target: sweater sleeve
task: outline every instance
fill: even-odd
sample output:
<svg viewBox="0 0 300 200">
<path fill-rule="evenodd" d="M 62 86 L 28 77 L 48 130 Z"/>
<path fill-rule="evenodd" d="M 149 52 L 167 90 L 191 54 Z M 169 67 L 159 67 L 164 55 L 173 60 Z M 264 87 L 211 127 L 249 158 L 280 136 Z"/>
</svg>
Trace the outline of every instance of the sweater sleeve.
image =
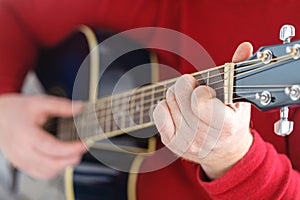
<svg viewBox="0 0 300 200">
<path fill-rule="evenodd" d="M 300 177 L 298 172 L 293 169 L 289 160 L 285 155 L 278 154 L 272 145 L 263 141 L 257 132 L 253 131 L 254 137 L 254 141 L 252 146 L 246 155 L 222 177 L 211 182 L 207 182 L 199 178 L 199 183 L 209 194 L 214 199 L 291 199 L 300 199 L 300 193 L 299 189 Z"/>
<path fill-rule="evenodd" d="M 36 49 L 35 44 L 29 33 L 23 28 L 9 6 L 7 5 L 5 1 L 0 1 L 0 23 L 2 26 L 0 33 L 0 93 L 17 92 L 21 89 L 22 82 L 27 72 L 33 65 L 36 54 Z"/>
<path fill-rule="evenodd" d="M 15 92 L 19 92 L 26 73 L 34 66 L 39 47 L 42 46 L 50 47 L 58 43 L 68 36 L 73 31 L 77 30 L 78 27 L 83 24 L 94 27 L 102 27 L 106 29 L 119 30 L 123 30 L 140 26 L 147 20 L 148 24 L 154 21 L 156 13 L 152 11 L 157 5 L 154 1 L 149 8 L 146 1 L 138 1 L 132 0 L 125 3 L 121 0 L 112 1 L 108 0 L 75 0 L 71 2 L 67 0 L 56 1 L 50 0 L 41 1 L 37 0 L 28 0 L 24 1 L 14 0 L 2 0 L 0 3 L 0 23 L 2 26 L 0 33 L 0 93 Z M 138 8 L 145 8 L 148 18 L 137 18 L 141 12 Z"/>
</svg>

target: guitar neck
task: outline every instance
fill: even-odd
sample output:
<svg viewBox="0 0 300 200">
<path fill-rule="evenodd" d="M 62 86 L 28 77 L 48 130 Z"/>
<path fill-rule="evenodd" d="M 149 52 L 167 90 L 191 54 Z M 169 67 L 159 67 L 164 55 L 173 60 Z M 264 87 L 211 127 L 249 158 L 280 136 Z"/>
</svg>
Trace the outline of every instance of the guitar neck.
<svg viewBox="0 0 300 200">
<path fill-rule="evenodd" d="M 83 139 L 94 138 L 98 140 L 104 132 L 107 137 L 112 137 L 124 133 L 144 128 L 149 126 L 153 126 L 152 112 L 155 107 L 161 100 L 165 99 L 167 89 L 173 85 L 176 82 L 177 78 L 172 79 L 149 85 L 126 92 L 98 99 L 95 103 L 85 103 L 85 107 L 82 113 L 74 118 L 74 121 L 70 119 L 60 119 L 59 124 L 58 137 L 64 140 L 72 140 L 80 138 Z M 232 65 L 224 65 L 218 67 L 191 74 L 199 83 L 199 85 L 208 85 L 217 91 L 217 97 L 226 104 L 230 103 L 232 92 L 228 92 L 228 89 L 233 87 L 223 87 L 233 82 L 228 80 L 234 78 L 230 74 Z"/>
</svg>

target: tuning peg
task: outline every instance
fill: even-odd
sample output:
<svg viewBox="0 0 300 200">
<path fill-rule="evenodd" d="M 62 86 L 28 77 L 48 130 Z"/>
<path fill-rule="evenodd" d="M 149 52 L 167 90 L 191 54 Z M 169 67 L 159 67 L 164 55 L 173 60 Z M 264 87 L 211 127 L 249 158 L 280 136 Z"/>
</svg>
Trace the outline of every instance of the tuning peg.
<svg viewBox="0 0 300 200">
<path fill-rule="evenodd" d="M 280 109 L 280 120 L 275 123 L 274 126 L 274 131 L 277 135 L 282 136 L 286 136 L 290 134 L 293 130 L 293 128 L 294 122 L 290 121 L 288 121 L 288 116 L 289 110 L 287 106 L 285 106 Z M 291 39 L 291 38 L 295 36 L 295 30 L 294 26 L 290 25 L 285 25 L 281 27 L 280 32 L 280 40 L 282 40 L 284 44 L 286 43 L 290 43 Z"/>
<path fill-rule="evenodd" d="M 280 32 L 280 40 L 282 40 L 284 44 L 286 43 L 290 43 L 291 38 L 295 36 L 295 30 L 294 26 L 290 25 L 285 25 L 281 27 Z"/>
<path fill-rule="evenodd" d="M 293 125 L 295 124 L 291 121 L 288 121 L 288 114 L 289 110 L 287 106 L 285 106 L 281 108 L 280 113 L 280 120 L 275 123 L 274 126 L 274 131 L 277 135 L 282 136 L 286 136 L 290 134 L 293 130 Z"/>
</svg>

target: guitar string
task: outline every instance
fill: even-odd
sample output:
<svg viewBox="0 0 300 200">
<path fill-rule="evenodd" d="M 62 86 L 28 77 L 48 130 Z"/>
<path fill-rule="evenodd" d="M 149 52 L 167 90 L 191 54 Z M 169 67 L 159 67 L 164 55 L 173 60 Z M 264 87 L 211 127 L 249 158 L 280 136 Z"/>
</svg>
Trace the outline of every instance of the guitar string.
<svg viewBox="0 0 300 200">
<path fill-rule="evenodd" d="M 116 97 L 121 97 L 117 95 L 109 99 L 105 99 L 107 100 L 110 100 L 112 102 L 119 102 L 121 106 L 122 104 L 123 106 L 122 100 L 126 100 L 126 99 L 130 98 L 130 100 L 136 102 L 136 100 L 145 99 L 145 97 L 149 97 L 149 96 L 153 95 L 153 88 L 151 89 L 147 89 L 150 92 L 143 93 L 139 91 L 139 94 L 135 94 L 128 96 L 123 96 L 126 97 L 122 99 Z M 272 65 L 271 63 L 264 66 L 257 68 L 256 68 L 251 71 L 247 71 L 242 74 L 249 73 L 256 70 L 263 69 L 264 67 L 268 67 Z M 96 107 L 99 105 L 98 110 L 96 108 L 96 112 L 97 111 L 101 110 L 102 107 L 104 102 L 99 100 L 95 106 Z M 224 78 L 223 80 L 210 83 L 208 86 L 211 86 L 215 84 L 220 83 L 224 81 Z M 166 88 L 163 88 L 155 92 L 157 93 L 155 94 L 160 94 L 161 92 L 165 92 Z M 217 91 L 225 88 L 229 86 L 221 86 L 223 87 L 213 88 Z M 202 81 L 205 79 L 197 79 L 197 81 Z M 118 106 L 118 105 L 114 103 L 110 103 L 114 105 L 114 106 Z M 233 77 L 235 78 L 239 76 L 240 75 L 237 75 Z M 164 94 L 163 94 L 161 98 L 164 98 Z M 217 93 L 221 94 L 222 93 L 217 92 Z M 285 61 L 284 59 L 282 62 Z M 129 97 L 134 97 L 132 98 Z M 260 62 L 259 64 L 261 64 Z M 144 90 L 146 91 L 146 89 Z"/>
<path fill-rule="evenodd" d="M 106 128 L 105 127 L 100 129 L 101 130 L 105 130 L 103 131 L 97 132 L 97 134 L 81 134 L 81 138 L 79 135 L 78 132 L 75 128 L 71 128 L 71 130 L 72 134 L 70 139 L 72 140 L 82 138 L 83 136 L 83 139 L 86 139 L 97 136 L 96 137 L 95 139 L 99 140 L 100 139 L 107 139 L 118 136 L 122 135 L 127 134 L 127 133 L 126 129 L 131 128 L 133 128 L 130 130 L 137 130 L 141 128 L 145 128 L 143 126 L 143 124 L 133 124 L 129 126 L 131 127 L 122 127 L 118 126 L 118 122 L 114 124 L 113 122 L 111 125 L 110 130 L 106 130 Z M 90 130 L 99 130 L 99 124 L 100 123 L 96 123 L 92 124 L 89 124 L 80 128 L 81 129 L 80 133 L 84 132 L 81 130 L 85 130 L 84 133 L 96 132 L 94 131 L 87 131 Z M 154 125 L 153 120 L 152 120 L 148 122 L 144 122 L 144 124 L 149 123 L 150 123 L 153 125 Z M 251 97 L 249 98 L 253 97 L 253 95 L 249 95 L 248 98 Z M 94 126 L 94 129 L 91 128 Z M 69 131 L 68 131 L 66 132 L 71 132 Z"/>
<path fill-rule="evenodd" d="M 174 84 L 178 78 L 174 78 L 170 79 L 153 84 L 145 86 L 141 88 L 139 88 L 136 90 L 142 93 L 143 90 L 150 90 L 153 88 L 157 87 L 157 84 L 159 84 L 159 86 L 164 86 L 170 84 Z M 205 73 L 214 71 L 215 70 L 222 69 L 226 67 L 226 64 L 210 69 L 204 70 L 200 72 L 195 72 L 189 75 L 196 76 L 197 76 Z M 120 98 L 123 96 L 125 96 L 134 91 L 133 89 L 133 91 L 123 92 L 120 94 L 118 94 L 114 95 L 114 98 Z M 257 61 L 261 61 L 261 59 L 256 59 L 252 60 L 249 60 L 236 63 L 234 64 L 238 65 L 240 64 L 251 63 Z M 220 77 L 218 76 L 225 74 L 223 73 L 218 73 L 218 74 L 211 76 L 210 76 L 207 78 Z M 106 96 L 108 97 L 103 97 L 101 98 L 102 100 L 109 99 L 113 96 Z M 199 81 L 204 80 L 206 79 L 199 79 Z M 224 80 L 221 80 L 217 82 L 221 82 Z M 252 68 L 255 65 L 251 65 Z M 276 58 L 279 59 L 280 57 Z M 260 62 L 259 64 L 261 64 Z"/>
<path fill-rule="evenodd" d="M 112 106 L 108 108 L 114 107 L 114 110 L 124 107 L 124 105 L 126 105 L 125 107 L 129 110 L 131 110 L 136 111 L 134 110 L 140 111 L 139 106 L 140 108 L 140 101 L 135 101 L 132 103 L 131 104 L 132 100 L 129 98 L 125 98 L 120 101 L 116 102 L 120 104 L 116 104 L 115 102 L 111 104 Z M 290 85 L 251 85 L 247 86 L 234 86 L 232 87 L 239 88 L 243 88 L 241 89 L 250 88 L 266 88 L 266 87 L 270 88 L 283 87 L 281 88 L 292 86 Z M 150 99 L 145 98 L 143 102 L 144 105 L 151 104 L 151 105 L 163 99 L 164 95 L 161 95 L 154 98 L 152 97 L 153 95 L 155 93 L 152 93 L 147 96 L 144 97 L 151 97 Z M 105 111 L 107 106 L 105 106 L 100 108 L 96 111 L 102 112 L 100 111 Z M 218 92 L 218 95 L 227 94 L 229 93 L 223 91 L 222 92 Z M 243 91 L 239 91 L 240 94 L 244 93 Z M 252 89 L 252 92 L 260 92 L 258 91 L 253 91 Z M 161 93 L 166 91 L 161 90 Z M 233 94 L 236 94 L 236 92 L 233 92 Z M 135 100 L 139 100 L 137 97 Z M 103 116 L 103 114 L 100 114 L 100 116 Z"/>
<path fill-rule="evenodd" d="M 137 89 L 137 91 L 143 93 L 143 90 L 151 90 L 154 86 L 154 88 L 158 86 L 156 85 L 159 84 L 159 86 L 163 86 L 169 84 L 169 83 L 174 84 L 175 82 L 178 78 L 173 78 L 159 83 L 153 84 Z M 257 63 L 250 65 L 234 69 L 232 72 L 234 72 L 238 70 L 241 70 L 256 66 L 264 63 L 260 60 L 262 59 L 253 59 L 255 60 L 250 60 L 234 63 L 232 64 L 238 65 L 260 61 L 260 63 Z M 208 72 L 212 72 L 212 71 L 225 68 L 227 66 L 226 64 L 214 68 L 198 72 L 193 73 L 190 75 L 194 76 L 198 76 Z M 132 93 L 134 91 L 127 91 L 129 92 L 124 92 L 120 94 L 116 94 L 113 98 L 120 98 L 120 97 L 128 95 L 128 93 Z M 276 61 L 280 61 L 280 59 L 283 59 L 291 56 L 289 53 L 288 55 L 280 56 L 282 57 L 273 58 L 270 62 Z M 218 77 L 228 72 L 222 72 L 224 73 L 219 73 L 215 75 L 207 77 L 206 80 L 207 78 L 211 78 Z M 224 79 L 214 82 L 210 83 L 213 84 L 220 83 L 224 81 Z M 110 96 L 106 96 L 108 97 L 103 97 L 100 99 L 108 99 L 112 97 Z M 199 79 L 197 80 L 199 81 L 204 81 L 205 79 L 203 78 Z"/>
<path fill-rule="evenodd" d="M 144 109 L 148 112 L 148 109 L 147 111 L 148 108 Z M 138 111 L 140 112 L 144 112 L 144 110 L 142 111 Z M 252 87 L 251 85 L 250 87 Z M 253 92 L 252 90 L 251 92 Z M 236 99 L 238 99 L 237 97 Z M 277 85 L 277 87 L 278 87 L 278 86 Z M 252 95 L 251 96 L 252 98 Z M 125 123 L 126 125 L 126 122 Z"/>
<path fill-rule="evenodd" d="M 133 120 L 137 121 L 139 118 L 140 120 L 139 116 L 137 116 L 138 118 L 135 117 L 136 114 L 145 113 L 150 113 L 148 112 L 152 110 L 150 110 L 152 106 L 151 106 L 147 106 L 142 110 L 141 110 L 134 112 L 130 112 L 130 110 L 121 110 L 123 114 L 124 113 L 130 114 L 124 116 L 125 119 L 129 117 L 127 116 L 134 116 L 133 119 Z M 102 122 L 106 122 L 107 121 L 105 116 L 103 114 L 102 116 L 100 115 L 97 119 Z M 236 97 L 235 100 L 237 99 L 241 99 L 246 97 L 249 98 L 255 98 L 255 95 L 251 94 L 253 95 L 249 95 L 242 97 Z M 258 91 L 248 90 L 250 91 L 246 91 L 240 92 L 245 94 L 252 93 L 256 94 L 257 92 Z M 280 92 L 285 90 L 283 89 L 279 89 L 278 88 L 269 90 L 271 92 Z M 119 118 L 120 116 L 120 109 L 119 111 L 116 115 L 116 113 L 110 113 L 118 116 L 114 117 L 112 118 L 114 119 Z M 107 110 L 111 111 L 113 110 L 109 109 Z M 152 105 L 155 106 L 158 104 L 154 104 L 156 105 Z M 108 120 L 111 121 L 113 120 Z M 143 117 L 145 117 L 144 115 Z"/>
<path fill-rule="evenodd" d="M 118 120 L 116 123 L 116 118 L 114 117 L 111 118 L 114 120 L 110 120 L 109 124 L 110 128 L 111 129 L 107 130 L 106 125 L 107 122 L 105 122 L 105 125 L 100 124 L 99 124 L 97 120 L 95 123 L 91 123 L 85 124 L 85 126 L 80 128 L 85 129 L 91 129 L 91 127 L 95 127 L 98 128 L 99 126 L 100 125 L 104 131 L 102 131 L 102 134 L 106 134 L 109 132 L 121 130 L 135 126 L 142 126 L 143 124 L 136 123 L 137 119 L 140 119 L 134 117 L 133 119 L 129 117 L 123 118 L 126 119 L 131 119 L 131 121 L 135 123 L 131 124 L 130 125 L 130 121 L 126 121 L 125 124 L 129 124 L 129 126 L 123 126 L 123 127 L 119 125 L 120 123 Z M 252 95 L 247 95 L 249 96 L 244 96 L 244 98 L 251 98 L 254 96 Z M 154 122 L 149 117 L 150 121 L 145 121 L 142 123 L 145 123 Z M 273 92 L 276 91 L 283 91 L 278 89 L 276 90 L 272 90 Z M 252 93 L 254 91 L 247 91 L 248 93 Z M 144 112 L 146 111 L 148 113 L 150 111 L 145 109 Z M 76 138 L 73 139 L 75 139 L 79 137 L 75 135 L 77 134 L 74 134 Z M 94 136 L 94 134 L 90 135 L 88 136 Z M 87 137 L 87 135 L 86 135 L 82 137 Z M 76 131 L 75 129 L 72 130 Z M 84 121 L 86 121 L 85 119 Z M 114 128 L 111 128 L 112 127 Z"/>
<path fill-rule="evenodd" d="M 253 65 L 250 65 L 248 66 L 244 66 L 247 67 L 253 67 Z M 254 64 L 255 65 L 260 64 L 262 63 L 258 63 Z M 267 67 L 265 66 L 258 68 L 260 69 L 264 67 Z M 284 60 L 280 62 L 282 62 L 286 60 L 287 59 Z M 223 66 L 220 66 L 221 69 Z M 216 88 L 219 89 L 223 89 L 221 88 Z M 241 63 L 237 63 L 235 64 L 239 64 Z M 267 65 L 270 66 L 270 65 L 271 64 Z M 237 69 L 240 70 L 240 69 L 241 68 Z M 255 69 L 253 70 L 258 70 L 256 69 Z M 210 84 L 215 84 L 213 83 L 212 83 Z M 202 78 L 201 80 L 203 80 Z M 253 87 L 252 85 L 251 87 Z M 287 56 L 286 55 L 286 57 L 287 57 Z M 252 62 L 253 62 L 253 61 L 252 60 Z M 153 94 L 152 93 L 152 95 L 153 95 Z"/>
<path fill-rule="evenodd" d="M 122 103 L 124 104 L 118 104 L 117 106 L 113 105 L 113 110 L 112 107 L 104 107 L 103 109 L 99 110 L 98 109 L 99 113 L 98 116 L 100 121 L 107 116 L 108 116 L 106 111 L 115 111 L 118 112 L 121 108 L 122 112 L 125 112 L 129 114 L 129 115 L 133 115 L 137 113 L 143 112 L 143 110 L 142 109 L 138 109 L 141 107 L 145 110 L 151 109 L 151 107 L 156 106 L 161 99 L 162 99 L 162 95 L 161 97 L 152 98 L 145 101 L 142 103 L 146 106 L 140 106 L 140 102 L 136 102 L 133 104 L 132 104 L 128 101 Z M 266 85 L 258 86 L 258 85 L 254 87 L 255 88 L 267 87 L 270 88 L 283 88 L 291 86 L 292 85 L 277 85 L 271 86 L 273 85 L 265 86 Z M 233 92 L 233 94 L 238 94 L 236 93 L 242 94 L 253 93 L 255 94 L 261 91 L 262 90 L 248 90 L 250 91 L 245 91 Z M 271 89 L 270 92 L 283 91 L 284 91 L 284 89 L 278 90 L 273 90 Z M 243 86 L 242 88 L 244 89 L 249 88 L 253 88 L 252 86 Z M 224 92 L 220 94 L 227 94 L 229 93 L 222 91 Z M 241 99 L 239 98 L 234 98 L 234 100 Z M 124 106 L 127 109 L 123 109 Z M 158 103 L 154 103 L 155 102 L 156 102 Z"/>
</svg>

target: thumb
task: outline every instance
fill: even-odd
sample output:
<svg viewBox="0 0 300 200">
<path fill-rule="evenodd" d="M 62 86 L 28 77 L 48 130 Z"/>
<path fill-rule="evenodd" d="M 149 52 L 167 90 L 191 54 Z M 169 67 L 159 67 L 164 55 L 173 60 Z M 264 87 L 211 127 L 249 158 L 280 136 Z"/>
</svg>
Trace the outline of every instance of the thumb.
<svg viewBox="0 0 300 200">
<path fill-rule="evenodd" d="M 233 56 L 232 61 L 233 62 L 239 62 L 247 59 L 252 55 L 253 51 L 253 45 L 252 47 L 251 43 L 247 42 L 244 42 L 240 44 L 237 48 Z"/>
</svg>

